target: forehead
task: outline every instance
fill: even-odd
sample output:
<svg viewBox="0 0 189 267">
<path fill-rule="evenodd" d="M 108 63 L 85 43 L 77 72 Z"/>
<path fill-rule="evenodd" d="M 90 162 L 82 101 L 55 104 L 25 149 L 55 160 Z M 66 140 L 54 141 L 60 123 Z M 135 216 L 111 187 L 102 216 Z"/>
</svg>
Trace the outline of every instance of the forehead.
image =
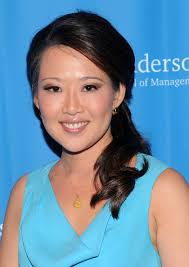
<svg viewBox="0 0 189 267">
<path fill-rule="evenodd" d="M 61 46 L 57 46 L 51 47 L 45 50 L 43 54 L 41 59 L 40 66 L 39 78 L 44 76 L 55 75 L 64 75 L 71 74 L 79 77 L 83 75 L 87 75 L 89 76 L 93 75 L 97 75 L 101 77 L 103 79 L 109 79 L 108 75 L 85 56 L 71 47 L 60 45 Z"/>
</svg>

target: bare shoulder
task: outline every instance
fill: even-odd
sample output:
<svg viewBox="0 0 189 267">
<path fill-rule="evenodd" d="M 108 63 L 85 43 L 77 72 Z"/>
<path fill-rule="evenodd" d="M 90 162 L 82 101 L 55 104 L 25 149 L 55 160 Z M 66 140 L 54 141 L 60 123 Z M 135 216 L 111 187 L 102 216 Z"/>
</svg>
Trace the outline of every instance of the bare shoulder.
<svg viewBox="0 0 189 267">
<path fill-rule="evenodd" d="M 22 209 L 22 205 L 27 175 L 24 175 L 17 181 L 11 192 L 7 208 L 3 227 L 3 231 L 2 238 L 0 244 L 0 266 L 9 267 L 7 266 L 16 267 L 18 266 L 18 233 L 19 225 Z"/>
<path fill-rule="evenodd" d="M 23 197 L 24 197 L 24 193 L 27 176 L 28 175 L 24 175 L 18 180 L 14 186 L 10 195 L 10 196 L 6 213 L 5 220 L 5 224 L 6 222 L 7 217 L 15 215 L 14 219 L 18 219 L 19 221 L 19 216 L 21 213 Z"/>
<path fill-rule="evenodd" d="M 180 212 L 183 210 L 188 209 L 189 205 L 189 186 L 184 177 L 174 169 L 168 168 L 163 172 L 161 173 L 156 182 L 153 189 L 152 194 L 152 202 L 151 204 L 152 208 L 152 212 L 155 217 L 157 222 L 161 219 L 163 215 L 171 215 L 172 213 L 176 214 L 176 212 Z M 165 210 L 166 214 L 163 213 Z"/>
<path fill-rule="evenodd" d="M 9 202 L 8 201 L 8 206 L 6 214 L 6 216 L 8 215 L 9 211 L 13 212 L 14 215 L 16 215 L 15 219 L 21 214 L 22 204 L 23 199 L 24 195 L 25 186 L 27 177 L 27 175 L 24 175 L 18 180 L 14 186 L 10 195 Z"/>
<path fill-rule="evenodd" d="M 161 203 L 166 203 L 169 201 L 174 202 L 175 205 L 179 205 L 183 200 L 183 205 L 187 205 L 189 204 L 187 201 L 189 197 L 189 186 L 184 177 L 174 169 L 169 168 L 167 169 L 161 173 L 156 182 L 153 189 L 152 194 L 153 209 L 157 214 L 158 212 L 158 207 L 159 207 Z"/>
<path fill-rule="evenodd" d="M 24 191 L 27 178 L 27 175 L 23 175 L 23 176 L 19 178 L 17 182 L 15 184 L 12 190 L 11 194 L 11 198 L 17 196 L 23 195 Z"/>
<path fill-rule="evenodd" d="M 182 186 L 182 188 L 188 189 L 188 184 L 183 176 L 178 172 L 175 169 L 169 168 L 160 174 L 160 175 L 157 181 L 158 184 L 159 182 L 159 186 L 162 182 L 165 187 L 166 184 L 170 186 L 171 184 L 173 188 L 178 185 Z"/>
<path fill-rule="evenodd" d="M 189 253 L 188 255 L 189 247 L 189 186 L 184 177 L 179 173 L 173 169 L 170 168 L 165 170 L 158 178 L 155 184 L 153 189 L 152 194 L 151 210 L 155 219 L 157 228 L 156 237 L 156 241 L 158 250 L 160 254 L 163 266 L 174 266 L 172 267 L 183 266 L 181 267 L 189 266 Z"/>
</svg>

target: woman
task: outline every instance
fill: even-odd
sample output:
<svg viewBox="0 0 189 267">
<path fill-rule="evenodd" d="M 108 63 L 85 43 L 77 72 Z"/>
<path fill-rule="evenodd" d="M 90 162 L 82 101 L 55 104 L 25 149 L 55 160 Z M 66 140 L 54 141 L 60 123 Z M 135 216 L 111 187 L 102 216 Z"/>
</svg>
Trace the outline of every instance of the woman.
<svg viewBox="0 0 189 267">
<path fill-rule="evenodd" d="M 78 12 L 60 17 L 37 33 L 33 39 L 27 57 L 28 78 L 31 85 L 34 103 L 39 112 L 42 123 L 51 137 L 62 146 L 61 159 L 20 178 L 13 190 L 7 210 L 1 246 L 1 255 L 0 264 L 4 267 L 34 267 L 103 266 L 154 267 L 158 266 L 171 267 L 185 267 L 189 265 L 189 188 L 181 175 L 150 155 L 149 147 L 134 126 L 128 106 L 134 79 L 134 54 L 129 44 L 112 26 L 109 22 L 95 14 L 87 12 Z"/>
</svg>

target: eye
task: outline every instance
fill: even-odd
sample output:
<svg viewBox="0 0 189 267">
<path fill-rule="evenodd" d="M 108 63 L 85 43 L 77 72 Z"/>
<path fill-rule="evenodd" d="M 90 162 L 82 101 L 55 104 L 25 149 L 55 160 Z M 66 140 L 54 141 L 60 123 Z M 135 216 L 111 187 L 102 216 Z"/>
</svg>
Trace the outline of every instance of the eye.
<svg viewBox="0 0 189 267">
<path fill-rule="evenodd" d="M 46 90 L 50 92 L 56 92 L 54 93 L 58 92 L 61 92 L 61 88 L 58 86 L 46 86 L 45 85 L 44 90 Z"/>
<path fill-rule="evenodd" d="M 97 90 L 99 88 L 95 85 L 87 85 L 85 86 L 84 87 L 84 91 L 88 92 Z"/>
</svg>

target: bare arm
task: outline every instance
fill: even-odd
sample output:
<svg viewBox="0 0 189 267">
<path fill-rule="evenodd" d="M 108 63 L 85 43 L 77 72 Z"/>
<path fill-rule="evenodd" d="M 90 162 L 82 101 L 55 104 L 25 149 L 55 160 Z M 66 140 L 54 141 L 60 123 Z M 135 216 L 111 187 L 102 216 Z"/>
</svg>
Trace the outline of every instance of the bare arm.
<svg viewBox="0 0 189 267">
<path fill-rule="evenodd" d="M 0 242 L 0 266 L 7 267 L 17 267 L 19 266 L 18 261 L 18 233 L 19 225 L 21 214 L 24 191 L 26 180 L 26 176 L 22 176 L 16 184 L 13 189 L 9 200 L 8 207 L 6 213 L 3 229 L 2 239 Z"/>
<path fill-rule="evenodd" d="M 161 259 L 163 267 L 189 267 L 189 186 L 181 175 L 172 169 L 168 169 L 160 175 L 154 187 L 153 192 L 153 206 L 154 216 L 156 220 L 157 224 L 157 245 L 158 249 Z"/>
</svg>

